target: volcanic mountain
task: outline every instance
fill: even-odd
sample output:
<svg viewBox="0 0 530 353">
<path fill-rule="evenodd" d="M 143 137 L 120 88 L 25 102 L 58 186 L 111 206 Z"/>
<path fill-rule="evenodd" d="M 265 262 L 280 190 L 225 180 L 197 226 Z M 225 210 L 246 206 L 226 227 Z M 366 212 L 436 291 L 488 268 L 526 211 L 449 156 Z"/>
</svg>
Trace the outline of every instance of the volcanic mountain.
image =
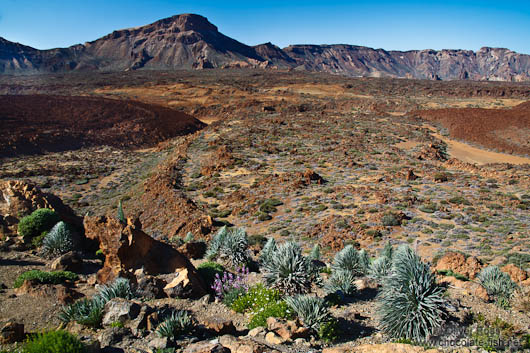
<svg viewBox="0 0 530 353">
<path fill-rule="evenodd" d="M 238 67 L 285 68 L 339 74 L 350 76 L 390 77 L 449 80 L 468 79 L 473 80 L 530 81 L 530 55 L 520 54 L 504 48 L 483 48 L 476 52 L 465 50 L 431 50 L 389 51 L 345 44 L 331 45 L 293 45 L 282 49 L 270 43 L 250 47 L 224 35 L 202 15 L 184 14 L 160 20 L 145 26 L 115 31 L 108 35 L 94 41 L 65 48 L 39 50 L 0 38 L 0 74 L 26 74 L 88 70 L 117 71 L 144 69 L 197 69 Z"/>
</svg>

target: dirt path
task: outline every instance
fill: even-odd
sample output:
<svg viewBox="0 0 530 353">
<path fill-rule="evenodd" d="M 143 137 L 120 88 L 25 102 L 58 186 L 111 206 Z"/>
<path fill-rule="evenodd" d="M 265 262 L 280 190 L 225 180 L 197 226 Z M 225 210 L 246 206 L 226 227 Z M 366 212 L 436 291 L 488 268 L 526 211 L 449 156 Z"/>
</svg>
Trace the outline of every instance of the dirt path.
<svg viewBox="0 0 530 353">
<path fill-rule="evenodd" d="M 437 133 L 432 133 L 433 136 L 445 142 L 448 146 L 448 152 L 450 156 L 458 159 L 464 162 L 481 165 L 492 163 L 507 163 L 519 165 L 522 164 L 530 164 L 530 158 L 523 157 L 489 151 L 471 146 L 467 144 L 446 138 Z"/>
</svg>

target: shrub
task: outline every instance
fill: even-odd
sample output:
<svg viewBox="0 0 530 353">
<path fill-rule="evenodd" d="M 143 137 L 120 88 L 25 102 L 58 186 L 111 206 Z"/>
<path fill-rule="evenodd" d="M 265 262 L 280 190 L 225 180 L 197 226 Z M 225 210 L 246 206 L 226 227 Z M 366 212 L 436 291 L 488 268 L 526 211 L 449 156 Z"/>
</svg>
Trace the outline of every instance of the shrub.
<svg viewBox="0 0 530 353">
<path fill-rule="evenodd" d="M 312 249 L 309 255 L 309 259 L 312 260 L 320 260 L 321 256 L 320 251 L 320 246 L 317 244 L 315 244 Z"/>
<path fill-rule="evenodd" d="M 46 208 L 41 208 L 36 210 L 28 216 L 22 218 L 18 225 L 18 234 L 22 236 L 25 240 L 29 240 L 43 233 L 42 232 L 50 230 L 54 225 L 60 221 L 59 215 L 54 211 L 50 209 Z"/>
<path fill-rule="evenodd" d="M 62 308 L 57 316 L 62 322 L 66 323 L 74 321 L 82 325 L 88 326 L 96 328 L 100 326 L 104 313 L 105 302 L 97 298 L 89 299 L 84 298 Z"/>
<path fill-rule="evenodd" d="M 264 272 L 264 279 L 267 285 L 277 289 L 286 294 L 306 293 L 310 290 L 313 277 L 314 277 L 312 266 L 310 261 L 302 255 L 301 247 L 297 244 L 292 242 L 287 242 L 278 246 L 277 250 L 273 252 L 270 259 L 263 264 Z"/>
<path fill-rule="evenodd" d="M 73 321 L 83 325 L 94 327 L 100 327 L 104 312 L 104 307 L 107 302 L 114 298 L 121 297 L 119 298 L 131 299 L 134 295 L 134 294 L 130 286 L 129 280 L 122 278 L 118 278 L 110 284 L 103 286 L 92 299 L 82 299 L 72 304 L 66 306 L 61 309 L 58 315 L 59 318 L 62 322 L 67 323 Z"/>
<path fill-rule="evenodd" d="M 253 314 L 248 325 L 248 328 L 251 329 L 258 327 L 267 327 L 267 318 L 272 317 L 286 319 L 293 319 L 295 315 L 290 307 L 289 307 L 284 300 L 280 300 L 269 304 L 265 306 L 258 311 Z"/>
<path fill-rule="evenodd" d="M 352 296 L 357 290 L 355 283 L 356 277 L 353 273 L 346 271 L 336 271 L 332 273 L 329 279 L 325 284 L 324 287 L 327 293 L 336 293 L 340 296 Z"/>
<path fill-rule="evenodd" d="M 333 271 L 344 271 L 351 272 L 355 276 L 362 276 L 366 270 L 364 262 L 359 255 L 359 253 L 352 245 L 348 245 L 336 254 L 332 263 L 331 267 Z"/>
<path fill-rule="evenodd" d="M 121 224 L 127 224 L 127 221 L 124 214 L 122 203 L 122 202 L 120 199 L 117 209 L 117 218 Z"/>
<path fill-rule="evenodd" d="M 232 303 L 231 308 L 238 313 L 242 313 L 248 311 L 259 311 L 259 309 L 276 302 L 280 300 L 281 296 L 279 291 L 274 289 L 266 288 L 261 284 L 251 287 L 246 294 L 238 298 Z"/>
<path fill-rule="evenodd" d="M 64 282 L 68 280 L 73 281 L 78 279 L 78 275 L 72 272 L 66 271 L 57 271 L 47 272 L 39 270 L 30 270 L 19 275 L 16 279 L 14 283 L 14 288 L 19 288 L 23 284 L 25 280 L 33 280 L 37 281 L 42 284 L 59 284 Z"/>
<path fill-rule="evenodd" d="M 259 261 L 262 264 L 269 262 L 274 252 L 277 251 L 277 246 L 276 242 L 274 238 L 269 238 L 265 244 L 260 254 Z"/>
<path fill-rule="evenodd" d="M 390 213 L 386 214 L 382 217 L 382 225 L 385 226 L 398 226 L 400 225 L 400 221 L 394 215 Z"/>
<path fill-rule="evenodd" d="M 334 318 L 329 319 L 331 320 L 325 322 L 321 324 L 318 330 L 318 335 L 321 340 L 327 343 L 330 343 L 336 341 L 339 337 L 341 333 L 338 325 L 338 321 Z"/>
<path fill-rule="evenodd" d="M 203 279 L 209 288 L 211 287 L 214 282 L 216 275 L 222 275 L 225 269 L 223 266 L 217 263 L 210 261 L 200 264 L 197 268 L 197 269 L 200 275 Z"/>
<path fill-rule="evenodd" d="M 193 329 L 193 321 L 191 316 L 185 311 L 178 310 L 175 311 L 167 318 L 160 324 L 156 330 L 157 334 L 161 337 L 166 337 L 170 339 L 174 339 L 183 334 L 187 333 Z"/>
<path fill-rule="evenodd" d="M 42 243 L 43 249 L 44 254 L 51 256 L 59 256 L 73 250 L 74 248 L 74 244 L 72 236 L 73 234 L 72 230 L 69 228 L 67 224 L 61 221 L 56 224 L 47 234 L 44 238 Z"/>
<path fill-rule="evenodd" d="M 112 283 L 102 286 L 99 290 L 96 296 L 98 298 L 105 303 L 115 298 L 121 298 L 130 299 L 134 297 L 134 294 L 131 288 L 129 280 L 124 278 L 116 278 Z"/>
<path fill-rule="evenodd" d="M 322 324 L 329 321 L 332 318 L 328 307 L 324 299 L 315 296 L 307 295 L 299 295 L 286 298 L 286 303 L 291 307 L 301 320 L 304 326 L 318 331 Z"/>
<path fill-rule="evenodd" d="M 210 245 L 206 253 L 206 257 L 210 260 L 217 258 L 225 259 L 234 267 L 243 265 L 247 263 L 249 258 L 248 251 L 248 241 L 246 233 L 242 228 L 229 229 L 224 225 L 216 234 L 210 243 Z"/>
<path fill-rule="evenodd" d="M 421 341 L 442 325 L 445 315 L 444 306 L 443 289 L 436 284 L 434 275 L 427 264 L 423 263 L 417 254 L 407 246 L 401 246 L 394 255 L 391 272 L 383 282 L 383 288 L 377 299 L 377 312 L 382 330 L 394 338 L 403 338 Z"/>
<path fill-rule="evenodd" d="M 385 256 L 381 256 L 372 262 L 369 269 L 369 277 L 375 280 L 381 284 L 386 277 L 390 272 L 392 265 L 392 261 Z"/>
<path fill-rule="evenodd" d="M 194 238 L 193 234 L 192 232 L 188 232 L 184 238 L 183 241 L 186 243 L 193 242 Z"/>
<path fill-rule="evenodd" d="M 41 247 L 44 239 L 48 233 L 48 231 L 44 231 L 39 235 L 35 237 L 31 240 L 31 243 L 33 247 L 37 248 Z"/>
<path fill-rule="evenodd" d="M 23 347 L 23 353 L 83 353 L 86 351 L 84 346 L 78 338 L 71 334 L 63 330 L 57 330 L 55 331 L 50 331 L 37 334 L 27 340 Z"/>
<path fill-rule="evenodd" d="M 505 304 L 509 300 L 517 286 L 511 279 L 508 274 L 504 273 L 496 266 L 489 266 L 481 270 L 477 277 L 479 282 L 486 290 L 488 294 L 496 299 L 497 304 Z"/>
</svg>

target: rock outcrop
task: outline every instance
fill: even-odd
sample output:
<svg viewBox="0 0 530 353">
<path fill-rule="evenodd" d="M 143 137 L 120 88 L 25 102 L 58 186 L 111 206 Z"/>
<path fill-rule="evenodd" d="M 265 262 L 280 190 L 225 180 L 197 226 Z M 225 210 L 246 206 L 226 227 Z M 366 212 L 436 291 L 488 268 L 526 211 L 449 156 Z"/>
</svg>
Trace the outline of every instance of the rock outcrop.
<svg viewBox="0 0 530 353">
<path fill-rule="evenodd" d="M 102 216 L 100 217 L 85 217 L 84 224 L 87 238 L 99 241 L 100 247 L 105 257 L 104 267 L 98 272 L 97 279 L 99 283 L 106 283 L 120 276 L 126 276 L 128 271 L 142 269 L 148 274 L 154 275 L 186 272 L 186 280 L 193 289 L 191 296 L 200 297 L 206 293 L 205 286 L 193 265 L 188 259 L 171 246 L 154 239 L 142 231 L 141 221 L 128 219 L 126 224 L 120 223 L 117 219 Z"/>
<path fill-rule="evenodd" d="M 473 280 L 481 270 L 483 266 L 478 260 L 477 258 L 471 256 L 466 258 L 464 254 L 456 252 L 449 252 L 442 256 L 438 261 L 435 267 L 435 271 L 450 270 L 453 272 L 458 274 L 463 275 Z"/>
<path fill-rule="evenodd" d="M 57 196 L 47 193 L 42 192 L 39 187 L 33 184 L 18 180 L 10 180 L 8 181 L 0 181 L 0 237 L 5 236 L 13 235 L 17 233 L 17 226 L 21 217 L 30 214 L 38 208 L 48 208 L 54 210 L 65 222 L 79 227 L 82 223 L 81 218 L 76 216 L 73 210 L 62 202 Z"/>
</svg>

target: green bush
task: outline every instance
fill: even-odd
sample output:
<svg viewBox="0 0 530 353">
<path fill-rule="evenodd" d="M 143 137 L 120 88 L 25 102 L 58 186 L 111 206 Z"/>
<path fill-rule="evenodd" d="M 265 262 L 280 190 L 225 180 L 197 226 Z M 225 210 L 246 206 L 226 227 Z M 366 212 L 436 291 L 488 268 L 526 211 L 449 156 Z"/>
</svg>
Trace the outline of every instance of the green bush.
<svg viewBox="0 0 530 353">
<path fill-rule="evenodd" d="M 231 308 L 235 311 L 239 313 L 243 313 L 249 311 L 259 311 L 259 309 L 276 302 L 281 299 L 281 295 L 279 291 L 274 289 L 269 288 L 265 288 L 262 284 L 258 284 L 248 289 L 250 290 L 244 295 L 239 297 L 232 303 Z"/>
<path fill-rule="evenodd" d="M 18 276 L 15 281 L 13 287 L 17 288 L 21 287 L 25 280 L 33 280 L 37 281 L 42 284 L 59 284 L 64 282 L 68 280 L 73 281 L 78 279 L 78 275 L 72 272 L 66 271 L 57 271 L 47 272 L 39 270 L 32 270 L 25 272 Z"/>
<path fill-rule="evenodd" d="M 189 333 L 193 328 L 193 321 L 191 316 L 185 311 L 179 310 L 175 311 L 166 319 L 159 325 L 156 331 L 160 337 L 166 337 L 170 339 L 174 339 L 183 334 Z"/>
<path fill-rule="evenodd" d="M 331 319 L 321 324 L 318 330 L 318 335 L 320 339 L 326 343 L 331 343 L 337 340 L 339 337 L 341 333 L 339 327 L 338 322 L 335 318 L 331 318 Z"/>
<path fill-rule="evenodd" d="M 435 283 L 435 276 L 431 271 L 429 265 L 422 262 L 419 256 L 407 246 L 403 245 L 394 253 L 391 272 L 383 281 L 383 287 L 377 298 L 377 313 L 382 330 L 393 338 L 402 338 L 411 339 L 418 342 L 423 340 L 441 326 L 446 315 L 444 308 L 445 302 L 443 289 Z"/>
<path fill-rule="evenodd" d="M 67 224 L 61 221 L 60 221 L 47 233 L 42 242 L 42 247 L 44 254 L 51 256 L 59 256 L 73 250 L 74 248 L 73 236 L 73 232 Z"/>
<path fill-rule="evenodd" d="M 267 327 L 267 319 L 270 317 L 285 319 L 293 319 L 295 316 L 291 308 L 287 305 L 285 301 L 281 300 L 269 304 L 262 308 L 258 311 L 253 314 L 249 323 L 248 328 L 251 329 L 258 327 Z"/>
<path fill-rule="evenodd" d="M 398 226 L 401 224 L 399 220 L 397 219 L 395 215 L 391 213 L 386 213 L 382 218 L 382 225 L 385 226 Z"/>
<path fill-rule="evenodd" d="M 37 248 L 41 247 L 44 239 L 48 233 L 48 231 L 44 231 L 39 235 L 35 237 L 31 240 L 31 243 L 34 248 Z"/>
<path fill-rule="evenodd" d="M 85 347 L 77 337 L 63 330 L 57 330 L 37 334 L 27 340 L 23 347 L 23 353 L 82 353 L 86 352 Z"/>
<path fill-rule="evenodd" d="M 209 289 L 214 282 L 216 274 L 219 274 L 219 276 L 222 276 L 225 270 L 223 266 L 215 262 L 210 261 L 200 264 L 197 268 L 200 275 L 205 282 Z"/>
<path fill-rule="evenodd" d="M 41 208 L 36 210 L 28 216 L 22 218 L 18 225 L 18 234 L 28 241 L 35 237 L 39 236 L 45 231 L 49 231 L 54 225 L 60 221 L 59 215 L 54 211 L 50 209 L 46 208 Z"/>
</svg>

